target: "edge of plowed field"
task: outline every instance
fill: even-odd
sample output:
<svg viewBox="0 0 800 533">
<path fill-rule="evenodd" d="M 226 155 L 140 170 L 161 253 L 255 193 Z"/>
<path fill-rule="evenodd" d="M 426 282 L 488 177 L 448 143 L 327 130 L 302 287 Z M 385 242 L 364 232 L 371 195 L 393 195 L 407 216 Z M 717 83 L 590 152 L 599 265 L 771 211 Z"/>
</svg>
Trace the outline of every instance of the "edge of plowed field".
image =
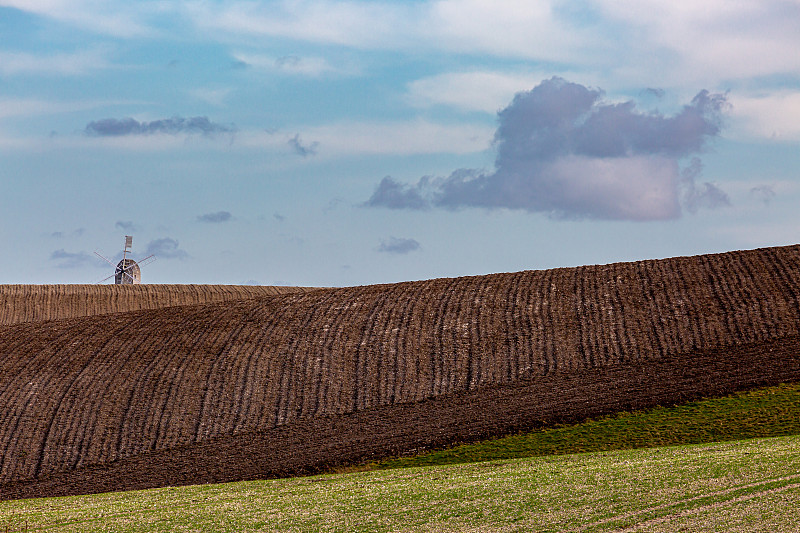
<svg viewBox="0 0 800 533">
<path fill-rule="evenodd" d="M 570 422 L 624 410 L 644 409 L 660 405 L 681 403 L 707 396 L 718 396 L 740 390 L 800 380 L 800 336 L 794 335 L 764 343 L 740 345 L 716 350 L 696 351 L 649 361 L 647 365 L 635 364 L 616 365 L 484 388 L 461 394 L 442 396 L 420 402 L 369 409 L 339 416 L 311 418 L 263 432 L 226 437 L 189 446 L 157 451 L 102 465 L 92 466 L 31 481 L 0 485 L 0 500 L 141 489 L 157 487 L 268 478 L 315 473 L 340 465 L 354 464 L 534 428 L 547 424 Z M 766 373 L 762 370 L 766 364 L 774 371 Z"/>
</svg>

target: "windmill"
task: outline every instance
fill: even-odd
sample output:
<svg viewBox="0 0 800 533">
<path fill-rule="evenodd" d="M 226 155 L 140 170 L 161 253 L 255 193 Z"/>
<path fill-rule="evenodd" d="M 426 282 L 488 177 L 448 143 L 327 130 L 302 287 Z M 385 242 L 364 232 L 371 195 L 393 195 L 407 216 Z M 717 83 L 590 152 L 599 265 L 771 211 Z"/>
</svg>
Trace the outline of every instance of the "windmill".
<svg viewBox="0 0 800 533">
<path fill-rule="evenodd" d="M 97 283 L 102 283 L 114 276 L 115 284 L 141 284 L 141 267 L 155 260 L 155 256 L 151 255 L 138 262 L 126 256 L 131 252 L 132 242 L 132 236 L 125 236 L 125 243 L 123 251 L 123 257 L 121 261 L 115 265 L 113 262 L 96 252 L 94 253 L 115 268 L 114 274 L 105 278 Z"/>
</svg>

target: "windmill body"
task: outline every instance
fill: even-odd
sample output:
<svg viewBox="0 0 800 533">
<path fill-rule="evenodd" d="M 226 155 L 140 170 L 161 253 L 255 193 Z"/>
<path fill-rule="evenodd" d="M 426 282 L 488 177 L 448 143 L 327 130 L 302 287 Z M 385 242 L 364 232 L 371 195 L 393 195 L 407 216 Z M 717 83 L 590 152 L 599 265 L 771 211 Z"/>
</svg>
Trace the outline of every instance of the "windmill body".
<svg viewBox="0 0 800 533">
<path fill-rule="evenodd" d="M 115 284 L 141 284 L 141 270 L 137 262 L 132 259 L 126 259 L 128 258 L 122 260 L 117 264 L 114 277 L 115 279 Z"/>
<path fill-rule="evenodd" d="M 123 258 L 115 265 L 115 273 L 99 282 L 99 284 L 113 277 L 116 284 L 141 284 L 141 267 L 155 260 L 155 256 L 151 255 L 138 262 L 127 256 L 131 253 L 132 241 L 132 236 L 125 236 L 125 245 L 123 251 Z M 114 263 L 109 260 L 96 252 L 94 253 L 114 267 Z"/>
</svg>

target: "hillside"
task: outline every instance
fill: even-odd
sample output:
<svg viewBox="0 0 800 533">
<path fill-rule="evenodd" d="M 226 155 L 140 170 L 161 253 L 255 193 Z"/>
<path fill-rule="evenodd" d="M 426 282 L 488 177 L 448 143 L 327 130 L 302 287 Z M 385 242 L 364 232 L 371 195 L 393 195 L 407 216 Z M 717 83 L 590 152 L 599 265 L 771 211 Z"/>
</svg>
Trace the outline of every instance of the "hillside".
<svg viewBox="0 0 800 533">
<path fill-rule="evenodd" d="M 308 291 L 314 289 L 298 287 L 269 286 L 165 284 L 159 285 L 96 285 L 0 285 L 0 325 L 45 320 L 61 319 L 172 306 L 226 301 L 231 300 Z"/>
<path fill-rule="evenodd" d="M 0 494 L 3 499 L 290 475 L 564 421 L 800 379 L 800 245 L 693 257 L 326 290 L 42 322 L 0 326 Z"/>
</svg>

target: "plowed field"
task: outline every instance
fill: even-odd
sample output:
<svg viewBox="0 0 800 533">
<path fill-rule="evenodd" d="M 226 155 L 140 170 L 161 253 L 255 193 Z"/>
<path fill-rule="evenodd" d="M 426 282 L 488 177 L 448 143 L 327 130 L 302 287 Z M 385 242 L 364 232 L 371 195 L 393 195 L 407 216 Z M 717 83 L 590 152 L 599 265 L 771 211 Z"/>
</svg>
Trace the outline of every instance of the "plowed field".
<svg viewBox="0 0 800 533">
<path fill-rule="evenodd" d="M 800 379 L 800 245 L 703 256 L 316 291 L 40 322 L 0 326 L 0 499 L 288 475 L 569 420 Z"/>
</svg>

